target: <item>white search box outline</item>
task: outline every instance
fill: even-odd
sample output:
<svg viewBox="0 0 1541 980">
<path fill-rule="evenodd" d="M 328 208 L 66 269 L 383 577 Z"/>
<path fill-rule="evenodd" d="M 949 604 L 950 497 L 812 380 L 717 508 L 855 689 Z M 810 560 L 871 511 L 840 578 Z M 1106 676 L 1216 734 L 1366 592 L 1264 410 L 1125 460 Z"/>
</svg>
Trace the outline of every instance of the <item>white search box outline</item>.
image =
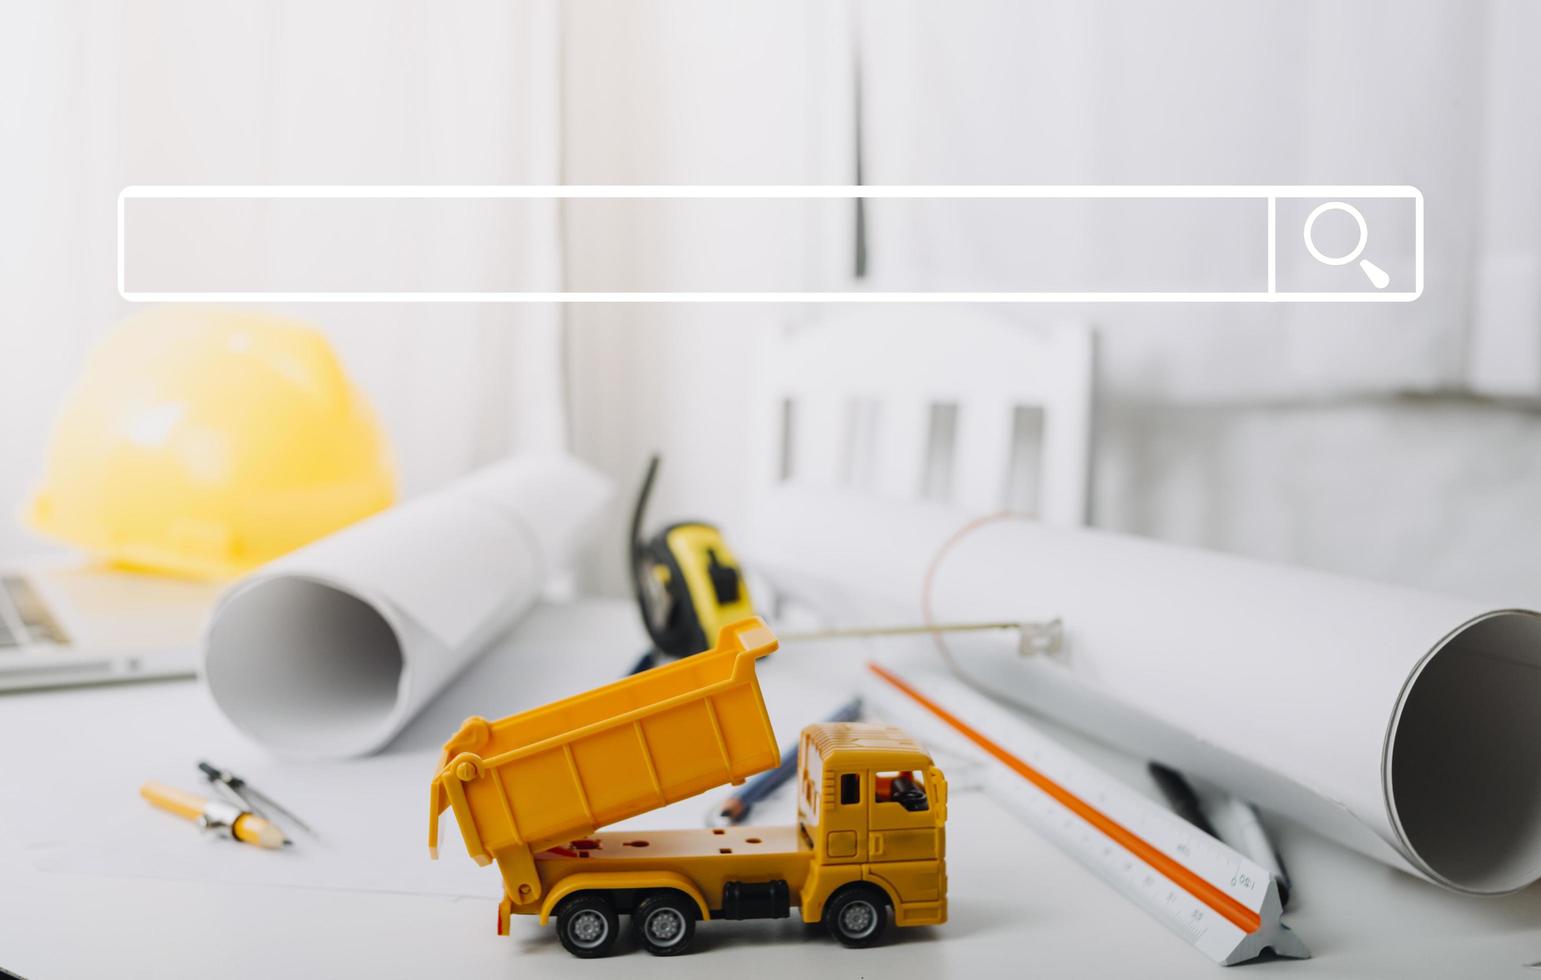
<svg viewBox="0 0 1541 980">
<path fill-rule="evenodd" d="M 1407 185 L 386 185 L 130 185 L 117 198 L 117 287 L 125 301 L 168 303 L 237 302 L 550 303 L 1092 303 L 1231 303 L 1410 302 L 1422 296 L 1424 281 L 1424 200 L 1420 189 Z M 129 200 L 204 199 L 572 199 L 870 199 L 1254 199 L 1267 202 L 1267 289 L 1241 292 L 1175 291 L 737 291 L 580 292 L 576 291 L 129 291 L 125 279 L 125 202 Z M 1307 198 L 1339 201 L 1376 198 L 1411 199 L 1414 203 L 1414 287 L 1413 291 L 1283 292 L 1276 291 L 1276 201 Z"/>
</svg>

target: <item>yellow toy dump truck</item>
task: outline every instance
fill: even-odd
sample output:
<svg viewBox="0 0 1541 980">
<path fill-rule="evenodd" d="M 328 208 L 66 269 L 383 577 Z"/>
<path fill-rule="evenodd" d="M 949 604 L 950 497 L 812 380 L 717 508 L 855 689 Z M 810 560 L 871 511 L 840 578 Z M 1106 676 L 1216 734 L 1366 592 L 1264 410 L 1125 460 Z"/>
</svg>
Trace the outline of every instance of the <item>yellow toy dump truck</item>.
<svg viewBox="0 0 1541 980">
<path fill-rule="evenodd" d="M 725 627 L 714 649 L 494 723 L 474 716 L 447 742 L 431 790 L 429 844 L 435 858 L 440 815 L 452 808 L 469 853 L 480 865 L 497 862 L 504 884 L 497 931 L 505 935 L 512 914 L 555 917 L 560 942 L 577 957 L 607 956 L 619 933 L 619 915 L 629 914 L 638 944 L 656 955 L 686 952 L 699 919 L 785 918 L 794 905 L 806 922 L 820 922 L 846 946 L 867 947 L 881 941 L 891 920 L 900 927 L 946 921 L 946 779 L 919 745 L 895 728 L 857 723 L 820 723 L 803 729 L 799 749 L 797 822 L 794 826 L 597 833 L 599 828 L 777 766 L 779 751 L 755 674 L 755 661 L 777 648 L 776 637 L 758 618 Z"/>
</svg>

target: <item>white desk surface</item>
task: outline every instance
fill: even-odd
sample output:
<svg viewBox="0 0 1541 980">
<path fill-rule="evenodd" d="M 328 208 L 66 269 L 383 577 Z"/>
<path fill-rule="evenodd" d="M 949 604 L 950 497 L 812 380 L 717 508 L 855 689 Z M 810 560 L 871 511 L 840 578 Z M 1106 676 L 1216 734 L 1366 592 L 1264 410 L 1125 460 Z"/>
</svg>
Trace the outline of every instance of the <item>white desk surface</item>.
<svg viewBox="0 0 1541 980">
<path fill-rule="evenodd" d="M 791 977 L 1218 976 L 1222 971 L 977 792 L 955 792 L 948 831 L 951 922 L 941 928 L 898 931 L 890 946 L 850 951 L 803 928 L 799 921 L 703 923 L 693 953 L 683 958 L 654 958 L 633 950 L 599 962 L 568 957 L 549 930 L 517 919 L 512 938 L 494 935 L 497 875 L 486 871 L 486 898 L 472 899 L 38 871 L 22 840 L 0 838 L 0 967 L 29 980 L 107 977 L 479 977 L 548 976 L 600 977 L 779 976 Z M 1287 917 L 1316 957 L 1230 968 L 1282 977 L 1534 977 L 1541 957 L 1541 887 L 1500 899 L 1477 900 L 1444 893 L 1289 825 L 1277 837 L 1295 880 L 1297 897 Z M 0 696 L 0 787 L 6 806 L 46 807 L 63 786 L 75 804 L 112 810 L 145 805 L 122 786 L 138 784 L 141 772 L 103 772 L 93 766 L 92 744 L 109 732 L 117 746 L 164 757 L 163 719 L 180 713 L 208 719 L 210 743 L 230 743 L 196 682 Z M 607 671 L 635 656 L 638 632 L 628 603 L 588 601 L 537 610 L 530 623 L 569 638 L 565 651 L 542 641 L 543 657 L 592 658 Z M 423 720 L 448 735 L 462 703 L 497 711 L 496 693 L 539 665 L 518 635 L 467 674 Z M 1066 741 L 1149 790 L 1139 766 L 1065 734 Z M 445 860 L 461 860 L 450 824 Z M 303 813 L 303 800 L 284 800 Z M 820 661 L 823 674 L 841 675 Z"/>
</svg>

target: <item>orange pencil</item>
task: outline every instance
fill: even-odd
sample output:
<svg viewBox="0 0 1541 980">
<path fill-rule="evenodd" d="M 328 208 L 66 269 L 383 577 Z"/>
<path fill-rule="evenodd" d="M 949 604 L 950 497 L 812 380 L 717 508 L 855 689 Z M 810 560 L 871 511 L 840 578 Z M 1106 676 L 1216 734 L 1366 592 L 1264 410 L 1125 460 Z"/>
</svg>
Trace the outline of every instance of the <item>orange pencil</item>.
<svg viewBox="0 0 1541 980">
<path fill-rule="evenodd" d="M 270 849 L 277 849 L 287 843 L 286 836 L 278 826 L 263 818 L 225 801 L 206 798 L 154 782 L 146 782 L 140 789 L 140 794 L 154 806 L 212 829 L 228 829 L 232 837 L 247 844 Z"/>
</svg>

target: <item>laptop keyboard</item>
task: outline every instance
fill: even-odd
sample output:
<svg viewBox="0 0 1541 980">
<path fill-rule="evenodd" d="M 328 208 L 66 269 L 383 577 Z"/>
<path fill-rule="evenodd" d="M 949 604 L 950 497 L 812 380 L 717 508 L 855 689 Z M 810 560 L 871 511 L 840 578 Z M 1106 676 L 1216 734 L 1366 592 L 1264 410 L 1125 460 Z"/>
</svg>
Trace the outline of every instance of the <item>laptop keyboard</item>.
<svg viewBox="0 0 1541 980">
<path fill-rule="evenodd" d="M 0 575 L 0 653 L 35 644 L 67 645 L 69 641 L 67 636 L 32 584 L 24 577 L 17 575 Z"/>
</svg>

